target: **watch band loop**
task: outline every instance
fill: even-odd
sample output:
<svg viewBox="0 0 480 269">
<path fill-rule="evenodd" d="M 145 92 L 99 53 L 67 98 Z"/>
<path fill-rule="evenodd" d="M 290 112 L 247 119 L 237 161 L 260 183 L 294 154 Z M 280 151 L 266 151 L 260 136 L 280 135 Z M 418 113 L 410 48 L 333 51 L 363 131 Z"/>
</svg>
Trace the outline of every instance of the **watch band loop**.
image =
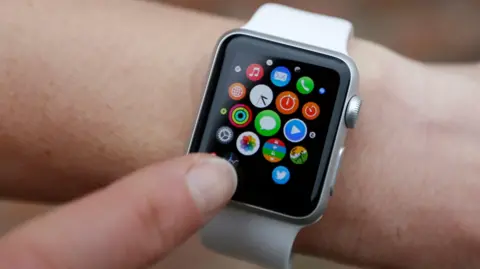
<svg viewBox="0 0 480 269">
<path fill-rule="evenodd" d="M 348 55 L 347 49 L 349 40 L 353 34 L 353 27 L 351 22 L 343 19 L 314 13 L 296 9 L 281 5 L 272 3 L 268 3 L 260 7 L 250 20 L 243 28 L 254 31 L 263 33 L 274 36 L 335 51 Z"/>
<path fill-rule="evenodd" d="M 292 249 L 295 238 L 301 227 L 260 215 L 238 209 L 230 206 L 224 210 L 205 226 L 201 234 L 203 244 L 209 248 L 219 253 L 242 260 L 255 263 L 269 269 L 292 269 L 291 262 Z"/>
</svg>

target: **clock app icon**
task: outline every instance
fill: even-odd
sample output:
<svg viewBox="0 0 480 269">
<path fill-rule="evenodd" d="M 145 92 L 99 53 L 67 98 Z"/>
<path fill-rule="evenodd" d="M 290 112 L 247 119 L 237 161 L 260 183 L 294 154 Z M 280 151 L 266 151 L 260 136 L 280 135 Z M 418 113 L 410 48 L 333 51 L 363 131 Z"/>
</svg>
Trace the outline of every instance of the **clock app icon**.
<svg viewBox="0 0 480 269">
<path fill-rule="evenodd" d="M 262 84 L 256 86 L 251 90 L 250 95 L 250 100 L 252 104 L 253 105 L 258 108 L 264 108 L 268 106 L 272 103 L 273 99 L 273 93 L 271 89 L 266 85 Z"/>
</svg>

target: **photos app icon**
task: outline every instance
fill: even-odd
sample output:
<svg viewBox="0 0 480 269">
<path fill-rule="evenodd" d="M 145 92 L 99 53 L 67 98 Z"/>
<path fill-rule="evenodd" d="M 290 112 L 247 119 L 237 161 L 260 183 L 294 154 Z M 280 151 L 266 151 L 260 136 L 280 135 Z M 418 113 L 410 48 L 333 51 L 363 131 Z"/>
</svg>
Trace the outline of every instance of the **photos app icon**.
<svg viewBox="0 0 480 269">
<path fill-rule="evenodd" d="M 260 146 L 260 140 L 258 136 L 255 133 L 251 132 L 245 132 L 241 134 L 240 134 L 236 142 L 237 149 L 242 155 L 249 156 L 253 155 L 259 150 Z"/>
</svg>

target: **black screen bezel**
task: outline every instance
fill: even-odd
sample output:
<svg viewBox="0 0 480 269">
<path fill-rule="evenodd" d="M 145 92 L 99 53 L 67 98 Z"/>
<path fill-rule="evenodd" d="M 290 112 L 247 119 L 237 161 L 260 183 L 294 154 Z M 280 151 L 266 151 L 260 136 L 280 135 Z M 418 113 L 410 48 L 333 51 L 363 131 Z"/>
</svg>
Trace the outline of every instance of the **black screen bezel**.
<svg viewBox="0 0 480 269">
<path fill-rule="evenodd" d="M 340 58 L 306 49 L 294 47 L 257 37 L 240 33 L 235 33 L 225 37 L 218 46 L 217 51 L 212 67 L 208 83 L 191 142 L 189 152 L 198 152 L 211 108 L 218 84 L 225 55 L 226 49 L 232 40 L 240 36 L 267 43 L 276 49 L 285 50 L 290 52 L 294 51 L 293 55 L 297 54 L 302 55 L 302 62 L 332 69 L 338 72 L 340 76 L 340 84 L 326 139 L 323 152 L 316 177 L 316 186 L 318 185 L 317 196 L 315 200 L 317 205 L 325 184 L 325 179 L 328 170 L 328 166 L 334 146 L 337 132 L 339 124 L 343 123 L 341 118 L 351 81 L 352 75 L 349 65 Z M 301 218 L 305 218 L 315 212 L 316 206 L 312 206 L 312 208 L 303 214 L 299 215 L 285 215 L 296 219 Z M 281 212 L 273 212 L 275 214 L 286 216 Z M 253 208 L 259 208 L 254 205 L 249 205 Z M 298 59 L 291 58 L 289 59 L 298 61 Z M 262 209 L 271 212 L 269 209 Z"/>
</svg>

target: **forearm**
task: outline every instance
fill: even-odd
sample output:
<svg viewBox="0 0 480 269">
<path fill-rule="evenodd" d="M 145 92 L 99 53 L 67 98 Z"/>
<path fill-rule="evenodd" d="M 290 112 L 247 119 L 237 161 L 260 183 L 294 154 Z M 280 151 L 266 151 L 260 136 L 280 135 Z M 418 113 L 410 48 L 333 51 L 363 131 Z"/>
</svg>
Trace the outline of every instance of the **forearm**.
<svg viewBox="0 0 480 269">
<path fill-rule="evenodd" d="M 109 183 L 113 179 L 145 164 L 183 154 L 203 88 L 203 80 L 208 68 L 210 54 L 219 35 L 241 23 L 136 1 L 29 1 L 7 0 L 0 3 L 0 79 L 0 166 L 0 189 L 3 195 L 44 198 L 57 200 L 68 199 Z M 350 133 L 348 148 L 335 195 L 324 219 L 301 234 L 297 244 L 300 251 L 353 262 L 397 267 L 414 264 L 420 268 L 431 267 L 465 268 L 465 263 L 479 264 L 477 255 L 480 238 L 479 200 L 476 195 L 480 190 L 479 173 L 479 127 L 476 118 L 480 111 L 475 101 L 480 95 L 475 82 L 465 78 L 449 78 L 440 73 L 432 75 L 427 68 L 372 45 L 358 40 L 351 43 L 351 53 L 357 62 L 361 73 L 361 93 L 365 101 L 358 129 Z"/>
<path fill-rule="evenodd" d="M 0 194 L 47 199 L 67 199 L 106 184 L 111 180 L 132 170 L 155 161 L 182 155 L 203 90 L 203 79 L 207 72 L 211 52 L 218 36 L 226 30 L 237 26 L 235 22 L 139 1 L 96 1 L 24 1 L 9 0 L 0 2 L 0 81 L 1 123 L 0 164 Z"/>
</svg>

